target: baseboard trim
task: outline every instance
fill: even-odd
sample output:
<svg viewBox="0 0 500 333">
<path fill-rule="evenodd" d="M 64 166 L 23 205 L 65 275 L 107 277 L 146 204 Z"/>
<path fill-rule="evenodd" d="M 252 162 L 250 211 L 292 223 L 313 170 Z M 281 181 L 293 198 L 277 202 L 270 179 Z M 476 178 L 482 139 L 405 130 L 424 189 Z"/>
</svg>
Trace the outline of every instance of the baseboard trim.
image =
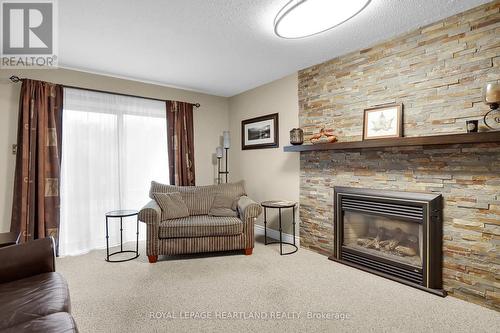
<svg viewBox="0 0 500 333">
<path fill-rule="evenodd" d="M 279 231 L 277 231 L 273 229 L 267 228 L 267 237 L 272 239 L 279 240 Z M 264 236 L 265 232 L 264 231 L 264 226 L 259 225 L 255 224 L 257 225 L 254 225 L 255 235 L 260 235 Z M 293 243 L 293 235 L 286 233 L 282 233 L 282 240 L 286 242 Z M 300 240 L 299 236 L 295 236 L 295 243 L 298 247 L 300 244 Z"/>
</svg>

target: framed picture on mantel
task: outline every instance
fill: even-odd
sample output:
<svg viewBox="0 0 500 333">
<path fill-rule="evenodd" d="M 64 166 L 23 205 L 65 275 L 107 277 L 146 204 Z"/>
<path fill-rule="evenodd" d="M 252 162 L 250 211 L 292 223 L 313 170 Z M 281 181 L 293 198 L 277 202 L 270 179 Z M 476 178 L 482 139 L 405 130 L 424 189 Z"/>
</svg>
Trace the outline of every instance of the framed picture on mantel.
<svg viewBox="0 0 500 333">
<path fill-rule="evenodd" d="M 271 114 L 242 121 L 241 129 L 242 133 L 242 150 L 266 148 L 275 148 L 279 147 L 279 127 L 278 120 L 279 122 L 278 112 L 273 114 Z"/>
<path fill-rule="evenodd" d="M 403 137 L 403 103 L 395 103 L 393 104 L 387 104 L 369 108 L 364 110 L 363 131 L 363 140 Z"/>
</svg>

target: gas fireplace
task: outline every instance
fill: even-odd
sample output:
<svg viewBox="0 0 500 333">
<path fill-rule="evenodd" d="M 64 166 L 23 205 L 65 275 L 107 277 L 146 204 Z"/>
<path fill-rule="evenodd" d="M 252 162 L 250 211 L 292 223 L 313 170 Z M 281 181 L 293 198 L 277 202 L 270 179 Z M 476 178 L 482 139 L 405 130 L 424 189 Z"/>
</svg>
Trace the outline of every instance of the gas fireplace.
<svg viewBox="0 0 500 333">
<path fill-rule="evenodd" d="M 330 259 L 400 282 L 443 296 L 446 295 L 442 289 L 442 198 L 440 194 L 401 192 L 343 187 L 334 187 L 335 208 L 334 225 L 335 234 L 334 238 L 335 250 Z"/>
</svg>

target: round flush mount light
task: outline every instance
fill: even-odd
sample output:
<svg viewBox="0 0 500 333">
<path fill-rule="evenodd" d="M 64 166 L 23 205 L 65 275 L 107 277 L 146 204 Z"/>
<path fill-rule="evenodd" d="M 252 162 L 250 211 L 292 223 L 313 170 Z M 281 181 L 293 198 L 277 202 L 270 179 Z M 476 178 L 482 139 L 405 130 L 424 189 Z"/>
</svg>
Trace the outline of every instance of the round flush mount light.
<svg viewBox="0 0 500 333">
<path fill-rule="evenodd" d="M 306 37 L 320 33 L 335 27 L 345 22 L 353 17 L 363 10 L 370 2 L 370 0 L 349 0 L 345 1 L 331 0 L 291 0 L 278 13 L 274 22 L 274 31 L 279 37 L 293 39 Z"/>
</svg>

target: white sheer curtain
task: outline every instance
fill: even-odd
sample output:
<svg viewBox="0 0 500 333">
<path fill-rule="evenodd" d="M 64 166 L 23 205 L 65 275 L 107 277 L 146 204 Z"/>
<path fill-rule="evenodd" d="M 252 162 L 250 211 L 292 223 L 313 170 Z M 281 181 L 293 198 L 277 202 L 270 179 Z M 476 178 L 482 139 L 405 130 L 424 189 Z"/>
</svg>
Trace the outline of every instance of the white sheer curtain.
<svg viewBox="0 0 500 333">
<path fill-rule="evenodd" d="M 168 184 L 168 158 L 165 102 L 160 101 L 75 89 L 64 88 L 64 95 L 61 196 L 60 255 L 74 255 L 105 247 L 105 212 L 121 209 L 140 209 L 148 200 L 148 193 L 151 180 L 157 180 Z M 124 242 L 134 240 L 136 230 L 135 217 L 124 219 Z M 119 241 L 119 220 L 110 219 L 110 246 L 117 245 Z M 140 222 L 140 239 L 145 239 L 145 226 Z"/>
</svg>

